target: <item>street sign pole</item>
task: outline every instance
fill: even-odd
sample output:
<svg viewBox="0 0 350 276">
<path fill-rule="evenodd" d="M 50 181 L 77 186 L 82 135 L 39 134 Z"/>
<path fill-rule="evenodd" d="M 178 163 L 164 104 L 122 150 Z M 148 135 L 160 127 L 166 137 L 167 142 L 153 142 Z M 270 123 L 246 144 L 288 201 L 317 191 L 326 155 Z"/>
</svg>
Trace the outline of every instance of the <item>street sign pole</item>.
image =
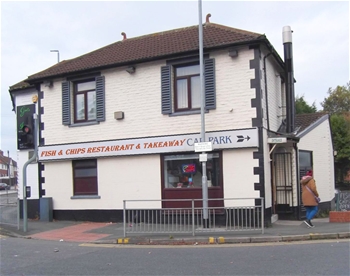
<svg viewBox="0 0 350 276">
<path fill-rule="evenodd" d="M 198 1 L 199 21 L 199 45 L 200 67 L 200 77 L 201 111 L 201 142 L 205 142 L 205 98 L 204 73 L 203 50 L 203 36 L 202 13 L 202 1 L 200 0 Z M 203 212 L 203 227 L 207 229 L 209 225 L 208 222 L 208 190 L 206 170 L 206 162 L 202 162 L 202 190 Z M 205 152 L 202 153 L 205 154 Z"/>
</svg>

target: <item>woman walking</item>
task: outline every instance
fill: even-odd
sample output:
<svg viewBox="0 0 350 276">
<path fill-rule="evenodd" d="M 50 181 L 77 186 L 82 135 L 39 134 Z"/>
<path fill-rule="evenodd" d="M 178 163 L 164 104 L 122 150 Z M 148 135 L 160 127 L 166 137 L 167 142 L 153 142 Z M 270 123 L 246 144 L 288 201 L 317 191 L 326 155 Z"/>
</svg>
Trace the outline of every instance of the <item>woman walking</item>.
<svg viewBox="0 0 350 276">
<path fill-rule="evenodd" d="M 317 191 L 316 184 L 316 183 L 313 177 L 313 173 L 311 169 L 301 180 L 302 192 L 302 200 L 303 204 L 306 209 L 306 219 L 304 222 L 308 227 L 312 227 L 313 228 L 314 226 L 311 221 L 317 213 L 318 209 L 319 195 Z"/>
</svg>

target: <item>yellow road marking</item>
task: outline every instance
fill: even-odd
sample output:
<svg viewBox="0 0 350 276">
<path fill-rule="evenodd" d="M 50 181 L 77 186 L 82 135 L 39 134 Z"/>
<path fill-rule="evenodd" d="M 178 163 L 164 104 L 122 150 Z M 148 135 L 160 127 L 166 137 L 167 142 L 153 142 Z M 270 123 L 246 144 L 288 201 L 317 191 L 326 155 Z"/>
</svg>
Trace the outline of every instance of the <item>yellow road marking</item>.
<svg viewBox="0 0 350 276">
<path fill-rule="evenodd" d="M 331 240 L 312 240 L 302 241 L 280 242 L 256 243 L 247 243 L 237 244 L 233 243 L 229 244 L 228 243 L 222 244 L 215 244 L 193 245 L 150 245 L 118 244 L 104 244 L 84 243 L 78 245 L 80 246 L 86 247 L 105 248 L 169 248 L 211 248 L 216 247 L 214 248 L 221 247 L 239 247 L 270 246 L 293 245 L 307 244 L 328 243 L 336 243 L 345 242 L 349 243 L 350 239 L 333 239 Z"/>
</svg>

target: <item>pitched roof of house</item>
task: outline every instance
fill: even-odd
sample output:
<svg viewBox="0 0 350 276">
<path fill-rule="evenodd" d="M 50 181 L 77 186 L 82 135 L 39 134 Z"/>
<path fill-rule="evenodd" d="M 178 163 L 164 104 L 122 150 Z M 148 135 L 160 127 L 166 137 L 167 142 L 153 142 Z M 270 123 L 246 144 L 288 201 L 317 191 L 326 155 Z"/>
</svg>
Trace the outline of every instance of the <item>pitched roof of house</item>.
<svg viewBox="0 0 350 276">
<path fill-rule="evenodd" d="M 295 129 L 299 128 L 297 136 L 300 137 L 304 136 L 306 134 L 317 126 L 329 117 L 328 113 L 324 112 L 316 112 L 318 113 L 298 114 L 296 115 L 295 122 Z"/>
<path fill-rule="evenodd" d="M 10 91 L 14 92 L 16 90 L 20 90 L 32 87 L 34 87 L 34 85 L 29 84 L 29 83 L 24 80 L 11 86 L 10 87 Z"/>
<path fill-rule="evenodd" d="M 31 83 L 51 77 L 58 77 L 80 72 L 87 72 L 93 70 L 126 65 L 133 63 L 174 56 L 179 54 L 195 52 L 199 50 L 198 25 L 151 34 L 133 38 L 129 38 L 119 41 L 73 59 L 62 61 L 51 67 L 28 77 L 27 81 Z M 273 48 L 264 35 L 221 25 L 213 23 L 203 24 L 203 50 L 223 47 L 264 41 Z"/>
</svg>

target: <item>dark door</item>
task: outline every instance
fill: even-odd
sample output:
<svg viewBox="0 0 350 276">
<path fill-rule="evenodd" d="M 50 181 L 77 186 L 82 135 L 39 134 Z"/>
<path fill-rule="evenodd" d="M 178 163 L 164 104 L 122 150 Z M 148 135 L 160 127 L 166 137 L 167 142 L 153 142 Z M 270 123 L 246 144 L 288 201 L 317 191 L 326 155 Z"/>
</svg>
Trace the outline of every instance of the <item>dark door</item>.
<svg viewBox="0 0 350 276">
<path fill-rule="evenodd" d="M 312 160 L 312 152 L 310 151 L 299 150 L 299 174 L 300 178 L 301 178 L 307 174 L 305 173 L 309 170 L 312 170 L 312 165 L 313 167 Z M 305 219 L 306 215 L 306 210 L 302 203 L 301 199 L 302 195 L 301 194 L 302 191 L 301 187 L 299 188 L 300 194 L 299 193 L 300 198 L 299 213 L 299 218 L 301 219 Z M 299 184 L 300 186 L 300 181 L 299 180 Z"/>
<path fill-rule="evenodd" d="M 277 214 L 285 214 L 292 213 L 293 198 L 292 175 L 292 157 L 290 152 L 284 152 L 280 153 L 274 153 L 274 173 L 275 201 L 276 205 L 275 208 Z"/>
</svg>

